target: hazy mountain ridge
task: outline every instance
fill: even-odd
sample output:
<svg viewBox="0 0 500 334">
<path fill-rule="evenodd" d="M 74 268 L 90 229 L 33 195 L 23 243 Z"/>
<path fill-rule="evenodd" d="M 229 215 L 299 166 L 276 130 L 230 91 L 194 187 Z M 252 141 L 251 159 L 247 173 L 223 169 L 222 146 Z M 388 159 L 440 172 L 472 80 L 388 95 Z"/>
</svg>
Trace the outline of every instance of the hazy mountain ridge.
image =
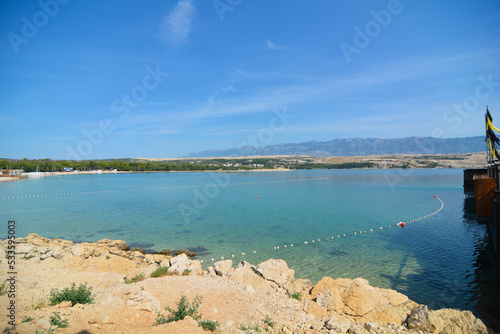
<svg viewBox="0 0 500 334">
<path fill-rule="evenodd" d="M 303 155 L 320 157 L 333 156 L 356 156 L 373 155 L 396 154 L 455 154 L 480 152 L 485 150 L 485 140 L 484 136 L 475 136 L 477 137 L 454 138 L 412 137 L 387 139 L 369 138 L 360 138 L 338 139 L 327 141 L 312 141 L 300 143 L 290 143 L 264 146 L 262 147 L 252 147 L 248 146 L 244 147 L 216 150 L 207 150 L 199 152 L 190 153 L 184 157 L 190 158 L 195 157 L 223 157 L 283 155 Z"/>
</svg>

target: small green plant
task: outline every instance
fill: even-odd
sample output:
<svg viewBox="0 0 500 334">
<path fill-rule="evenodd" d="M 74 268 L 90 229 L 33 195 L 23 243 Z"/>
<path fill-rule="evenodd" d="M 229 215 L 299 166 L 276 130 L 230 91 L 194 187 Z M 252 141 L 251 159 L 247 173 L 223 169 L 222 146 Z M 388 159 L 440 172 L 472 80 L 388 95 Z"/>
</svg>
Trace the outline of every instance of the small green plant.
<svg viewBox="0 0 500 334">
<path fill-rule="evenodd" d="M 168 269 L 170 268 L 168 267 L 159 267 L 150 275 L 152 278 L 156 278 L 165 276 L 169 275 Z"/>
<path fill-rule="evenodd" d="M 53 316 L 51 316 L 49 320 L 51 325 L 54 326 L 61 328 L 65 328 L 69 326 L 69 320 L 67 319 L 62 319 L 60 315 L 60 312 L 53 312 Z"/>
<path fill-rule="evenodd" d="M 145 279 L 143 274 L 139 274 L 134 277 L 126 280 L 123 282 L 126 284 L 137 283 L 135 282 L 143 281 Z"/>
<path fill-rule="evenodd" d="M 34 320 L 35 319 L 27 316 L 25 316 L 22 320 L 21 322 L 24 323 L 26 323 L 30 322 Z"/>
<path fill-rule="evenodd" d="M 106 256 L 106 260 L 112 259 L 111 258 L 111 256 Z"/>
<path fill-rule="evenodd" d="M 7 286 L 7 280 L 6 280 L 1 284 L 0 285 L 0 296 L 2 296 L 6 294 L 7 294 L 7 289 L 6 284 Z"/>
<path fill-rule="evenodd" d="M 22 259 L 27 260 L 28 260 L 35 257 L 35 255 L 29 255 L 25 254 L 22 258 Z"/>
<path fill-rule="evenodd" d="M 189 276 L 189 275 L 191 272 L 191 270 L 187 269 L 185 269 L 182 274 L 182 276 Z"/>
<path fill-rule="evenodd" d="M 272 330 L 275 327 L 276 323 L 277 322 L 272 321 L 272 319 L 267 315 L 265 319 L 264 320 L 264 325 L 267 332 L 268 328 L 269 326 Z"/>
<path fill-rule="evenodd" d="M 53 289 L 50 294 L 49 301 L 51 306 L 56 305 L 64 301 L 71 301 L 73 305 L 80 304 L 90 304 L 94 302 L 92 291 L 92 287 L 87 287 L 86 283 L 82 284 L 77 288 L 75 283 L 72 283 L 71 288 L 66 288 L 61 291 L 57 289 Z"/>
<path fill-rule="evenodd" d="M 239 329 L 247 333 L 255 332 L 256 333 L 261 333 L 261 330 L 258 324 L 251 325 L 243 324 L 245 323 L 240 323 L 240 325 Z"/>
<path fill-rule="evenodd" d="M 167 322 L 171 322 L 183 320 L 187 316 L 189 316 L 195 320 L 201 319 L 201 314 L 198 313 L 198 310 L 201 304 L 202 297 L 197 295 L 191 306 L 185 295 L 183 295 L 180 300 L 177 304 L 177 310 L 174 310 L 169 307 L 165 309 L 171 313 L 171 314 L 167 319 L 166 318 Z"/>
<path fill-rule="evenodd" d="M 54 329 L 51 328 L 53 327 L 48 327 L 50 328 L 46 330 L 44 329 L 40 329 L 42 330 L 36 329 L 36 330 L 35 334 L 52 334 L 54 333 Z"/>
<path fill-rule="evenodd" d="M 301 293 L 297 292 L 296 292 L 292 294 L 288 293 L 287 294 L 290 298 L 295 299 L 299 301 L 301 301 L 302 297 Z"/>
<path fill-rule="evenodd" d="M 207 330 L 213 332 L 217 331 L 219 325 L 218 321 L 206 320 L 202 320 L 204 321 L 199 321 L 199 326 L 200 326 L 204 329 L 202 330 Z"/>
</svg>

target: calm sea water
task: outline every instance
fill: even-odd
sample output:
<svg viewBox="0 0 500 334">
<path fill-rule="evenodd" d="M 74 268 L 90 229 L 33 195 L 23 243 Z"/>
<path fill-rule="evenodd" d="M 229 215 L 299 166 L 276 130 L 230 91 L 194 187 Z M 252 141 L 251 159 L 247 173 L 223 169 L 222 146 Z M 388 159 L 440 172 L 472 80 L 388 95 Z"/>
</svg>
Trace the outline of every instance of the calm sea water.
<svg viewBox="0 0 500 334">
<path fill-rule="evenodd" d="M 462 184 L 462 170 L 316 170 L 311 171 L 211 173 L 138 173 L 49 177 L 0 183 L 0 217 L 1 221 L 16 220 L 18 238 L 34 232 L 47 237 L 57 237 L 78 241 L 95 241 L 104 238 L 125 240 L 130 244 L 153 250 L 198 247 L 205 268 L 223 257 L 255 264 L 270 258 L 283 258 L 295 272 L 295 277 L 308 278 L 315 282 L 324 276 L 368 279 L 373 286 L 398 290 L 417 302 L 428 304 L 431 308 L 451 307 L 471 310 L 498 329 L 500 290 L 499 259 L 493 255 L 486 226 L 478 223 L 475 218 L 473 205 L 464 198 Z M 441 205 L 435 194 L 444 202 L 443 211 L 400 228 L 396 224 L 425 216 L 438 210 Z"/>
</svg>

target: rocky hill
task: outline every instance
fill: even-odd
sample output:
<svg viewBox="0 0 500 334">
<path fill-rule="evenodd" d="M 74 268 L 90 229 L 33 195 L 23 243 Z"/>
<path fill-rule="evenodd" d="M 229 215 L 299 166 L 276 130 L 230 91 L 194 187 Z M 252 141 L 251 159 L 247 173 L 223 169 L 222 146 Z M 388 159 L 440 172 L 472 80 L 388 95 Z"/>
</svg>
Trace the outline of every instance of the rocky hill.
<svg viewBox="0 0 500 334">
<path fill-rule="evenodd" d="M 130 249 L 124 241 L 104 239 L 95 243 L 74 244 L 70 241 L 43 238 L 35 234 L 16 240 L 16 276 L 12 279 L 5 260 L 1 262 L 0 280 L 5 283 L 1 290 L 9 292 L 0 296 L 1 306 L 16 304 L 13 312 L 6 307 L 0 307 L 0 325 L 11 333 L 57 333 L 201 333 L 217 328 L 218 333 L 353 333 L 493 333 L 470 312 L 451 309 L 431 311 L 425 306 L 417 304 L 404 295 L 393 290 L 372 287 L 363 278 L 351 279 L 325 277 L 313 286 L 309 280 L 294 278 L 294 271 L 282 260 L 271 259 L 255 266 L 245 262 L 234 264 L 231 259 L 217 262 L 203 271 L 200 261 L 191 259 L 184 253 L 173 257 L 166 254 L 144 254 L 140 249 Z M 89 304 L 65 301 L 54 303 L 54 296 L 60 296 L 61 290 L 70 287 L 72 282 L 79 288 L 85 283 L 79 297 L 91 288 L 93 302 Z M 0 248 L 6 248 L 8 244 L 5 240 L 0 242 Z M 15 322 L 15 328 L 10 327 L 9 321 Z M 181 320 L 180 314 L 190 313 Z M 13 298 L 9 291 L 16 291 Z"/>
<path fill-rule="evenodd" d="M 455 154 L 480 152 L 485 150 L 485 139 L 483 135 L 478 137 L 454 138 L 411 137 L 390 139 L 362 138 L 338 139 L 327 141 L 312 141 L 300 143 L 291 143 L 275 145 L 261 146 L 247 146 L 236 148 L 217 150 L 210 150 L 194 153 L 190 153 L 185 157 L 235 157 L 250 156 L 289 155 L 303 155 L 315 157 L 340 156 L 354 156 L 377 155 L 402 154 Z"/>
</svg>

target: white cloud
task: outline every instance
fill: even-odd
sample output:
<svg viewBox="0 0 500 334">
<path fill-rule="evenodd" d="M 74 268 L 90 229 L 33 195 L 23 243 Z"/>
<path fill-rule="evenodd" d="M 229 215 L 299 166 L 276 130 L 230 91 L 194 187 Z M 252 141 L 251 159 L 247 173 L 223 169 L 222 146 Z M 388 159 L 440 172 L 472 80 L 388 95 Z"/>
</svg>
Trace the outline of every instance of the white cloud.
<svg viewBox="0 0 500 334">
<path fill-rule="evenodd" d="M 281 50 L 285 49 L 285 47 L 279 46 L 274 43 L 270 40 L 269 39 L 266 43 L 266 45 L 269 49 L 276 50 Z"/>
<path fill-rule="evenodd" d="M 164 17 L 160 27 L 160 36 L 173 44 L 178 44 L 186 41 L 191 30 L 193 17 L 195 12 L 195 8 L 192 3 L 192 0 L 181 0 L 176 5 L 171 12 Z"/>
</svg>

